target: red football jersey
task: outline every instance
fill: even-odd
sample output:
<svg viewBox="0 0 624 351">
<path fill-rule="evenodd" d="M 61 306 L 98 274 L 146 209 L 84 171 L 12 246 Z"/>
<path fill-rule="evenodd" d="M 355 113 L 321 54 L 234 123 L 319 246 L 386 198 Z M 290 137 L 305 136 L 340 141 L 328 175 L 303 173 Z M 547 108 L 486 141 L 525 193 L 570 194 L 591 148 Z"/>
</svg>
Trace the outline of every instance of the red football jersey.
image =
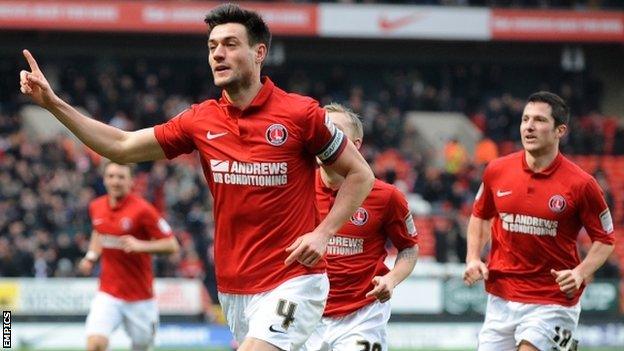
<svg viewBox="0 0 624 351">
<path fill-rule="evenodd" d="M 131 235 L 141 240 L 161 239 L 171 236 L 171 228 L 152 205 L 137 195 L 129 194 L 114 207 L 110 206 L 107 195 L 96 198 L 90 203 L 89 210 L 93 228 L 99 233 L 102 248 L 101 261 L 100 290 L 118 298 L 128 301 L 134 301 L 148 299 L 153 297 L 153 280 L 152 263 L 150 254 L 144 253 L 124 253 L 118 238 L 125 235 Z"/>
<path fill-rule="evenodd" d="M 417 232 L 406 199 L 396 187 L 376 179 L 372 189 L 368 196 L 351 218 L 330 241 L 327 250 L 328 273 L 330 282 L 330 290 L 324 316 L 339 316 L 349 314 L 375 301 L 375 297 L 366 298 L 365 295 L 374 288 L 371 280 L 376 276 L 385 274 L 390 271 L 384 262 L 387 255 L 385 245 L 388 238 L 399 251 L 417 245 Z M 318 172 L 316 184 L 316 198 L 322 218 L 326 216 L 332 206 L 336 192 L 326 187 Z"/>
<path fill-rule="evenodd" d="M 219 101 L 209 100 L 192 107 L 166 123 L 155 127 L 155 134 L 168 159 L 198 149 L 205 177 L 214 198 L 215 238 L 215 262 L 218 290 L 225 293 L 252 294 L 270 290 L 293 277 L 325 271 L 325 261 L 311 268 L 297 263 L 286 267 L 283 262 L 289 254 L 284 250 L 300 236 L 313 230 L 319 221 L 314 199 L 315 155 L 327 163 L 333 162 L 344 149 L 347 139 L 328 119 L 324 110 L 312 99 L 284 92 L 265 77 L 262 88 L 250 105 L 242 111 L 231 104 L 224 94 Z"/>
<path fill-rule="evenodd" d="M 492 241 L 488 265 L 490 271 L 486 286 L 487 292 L 511 301 L 542 304 L 576 305 L 585 286 L 570 300 L 560 290 L 549 270 L 574 269 L 580 262 L 576 242 L 579 231 L 584 226 L 592 241 L 614 244 L 613 226 L 610 213 L 597 182 L 588 174 L 566 158 L 559 154 L 548 168 L 536 174 L 527 166 L 524 150 L 490 162 L 484 173 L 482 187 L 477 195 L 472 215 L 484 219 L 492 219 Z"/>
</svg>

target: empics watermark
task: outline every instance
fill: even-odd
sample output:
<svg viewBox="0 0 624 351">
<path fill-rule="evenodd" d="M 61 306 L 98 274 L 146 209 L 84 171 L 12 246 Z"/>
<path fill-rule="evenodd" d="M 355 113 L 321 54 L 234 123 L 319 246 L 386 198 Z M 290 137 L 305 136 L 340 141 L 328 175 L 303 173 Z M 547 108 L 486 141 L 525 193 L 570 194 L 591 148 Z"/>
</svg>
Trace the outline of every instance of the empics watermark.
<svg viewBox="0 0 624 351">
<path fill-rule="evenodd" d="M 3 317 L 2 338 L 2 342 L 3 348 L 11 348 L 11 311 L 3 311 Z"/>
</svg>

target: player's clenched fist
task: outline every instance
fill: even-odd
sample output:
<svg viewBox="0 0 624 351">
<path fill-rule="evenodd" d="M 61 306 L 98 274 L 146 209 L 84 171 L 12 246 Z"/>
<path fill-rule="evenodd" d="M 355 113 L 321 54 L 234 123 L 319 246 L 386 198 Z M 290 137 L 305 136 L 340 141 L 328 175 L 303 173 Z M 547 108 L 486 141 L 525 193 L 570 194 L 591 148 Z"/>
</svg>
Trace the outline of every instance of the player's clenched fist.
<svg viewBox="0 0 624 351">
<path fill-rule="evenodd" d="M 551 274 L 555 279 L 556 283 L 559 285 L 561 291 L 569 298 L 574 297 L 580 288 L 584 280 L 580 273 L 575 270 L 562 270 L 558 271 L 551 269 Z"/>
<path fill-rule="evenodd" d="M 463 276 L 464 284 L 471 285 L 482 279 L 488 280 L 489 271 L 485 263 L 480 260 L 474 260 L 468 262 Z"/>
<path fill-rule="evenodd" d="M 373 290 L 369 291 L 366 295 L 366 297 L 374 296 L 376 298 L 382 303 L 388 301 L 392 297 L 392 293 L 394 288 L 396 284 L 392 279 L 386 276 L 376 276 L 371 280 L 374 286 Z"/>
<path fill-rule="evenodd" d="M 82 259 L 81 259 L 79 263 L 78 268 L 79 271 L 82 275 L 87 276 L 91 275 L 93 268 L 95 264 L 90 260 L 84 258 Z"/>
<path fill-rule="evenodd" d="M 291 254 L 285 259 L 285 264 L 289 265 L 296 261 L 306 266 L 311 267 L 316 265 L 325 253 L 328 241 L 330 236 L 320 232 L 313 231 L 300 237 L 286 249 L 286 252 Z"/>
<path fill-rule="evenodd" d="M 45 108 L 51 105 L 56 96 L 50 86 L 50 85 L 40 69 L 35 59 L 28 50 L 23 50 L 23 54 L 27 61 L 30 67 L 30 72 L 25 70 L 20 71 L 20 91 L 24 94 L 32 98 L 35 103 Z"/>
<path fill-rule="evenodd" d="M 129 235 L 125 235 L 121 237 L 120 236 L 120 240 L 123 250 L 128 253 L 135 252 L 144 252 L 143 241 L 138 239 L 133 236 Z"/>
</svg>

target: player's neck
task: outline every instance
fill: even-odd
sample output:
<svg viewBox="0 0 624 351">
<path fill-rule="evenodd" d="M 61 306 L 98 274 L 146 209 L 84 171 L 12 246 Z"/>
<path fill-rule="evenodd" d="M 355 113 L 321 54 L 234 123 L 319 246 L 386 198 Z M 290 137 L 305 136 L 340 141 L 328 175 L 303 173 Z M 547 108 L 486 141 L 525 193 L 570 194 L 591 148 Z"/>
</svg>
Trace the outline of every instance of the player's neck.
<svg viewBox="0 0 624 351">
<path fill-rule="evenodd" d="M 236 107 L 242 110 L 249 106 L 253 100 L 257 95 L 263 86 L 259 78 L 258 79 L 254 79 L 250 82 L 248 84 L 242 83 L 236 85 L 225 87 L 224 90 L 226 96 L 231 103 Z"/>
<path fill-rule="evenodd" d="M 330 171 L 325 170 L 322 166 L 320 170 L 321 179 L 325 185 L 327 187 L 333 190 L 338 190 L 342 184 L 344 180 L 344 178 L 338 174 Z"/>
<path fill-rule="evenodd" d="M 126 198 L 128 194 L 120 195 L 122 196 L 117 197 L 111 196 L 109 193 L 108 200 L 109 206 L 112 208 L 116 207 Z"/>
<path fill-rule="evenodd" d="M 558 147 L 554 147 L 548 150 L 534 151 L 530 152 L 530 151 L 525 150 L 525 157 L 528 167 L 534 172 L 540 172 L 544 170 L 549 167 L 558 155 Z"/>
</svg>

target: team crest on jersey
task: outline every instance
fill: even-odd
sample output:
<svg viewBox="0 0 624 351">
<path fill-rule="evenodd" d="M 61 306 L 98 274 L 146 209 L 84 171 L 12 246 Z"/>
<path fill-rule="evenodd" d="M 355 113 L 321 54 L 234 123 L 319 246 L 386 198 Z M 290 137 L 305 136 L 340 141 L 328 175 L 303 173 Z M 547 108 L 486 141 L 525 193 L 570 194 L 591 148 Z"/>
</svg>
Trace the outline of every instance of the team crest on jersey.
<svg viewBox="0 0 624 351">
<path fill-rule="evenodd" d="M 356 211 L 352 216 L 350 220 L 354 225 L 362 226 L 363 225 L 368 221 L 369 215 L 365 208 L 359 207 Z"/>
<path fill-rule="evenodd" d="M 564 211 L 566 207 L 566 201 L 564 197 L 560 195 L 553 195 L 549 200 L 549 207 L 552 211 L 556 213 L 560 213 Z"/>
<path fill-rule="evenodd" d="M 287 129 L 281 124 L 273 124 L 267 128 L 265 136 L 267 141 L 274 146 L 281 146 L 286 142 L 288 135 Z"/>
<path fill-rule="evenodd" d="M 127 217 L 123 217 L 120 221 L 120 224 L 123 231 L 129 231 L 132 226 L 132 219 Z"/>
</svg>

